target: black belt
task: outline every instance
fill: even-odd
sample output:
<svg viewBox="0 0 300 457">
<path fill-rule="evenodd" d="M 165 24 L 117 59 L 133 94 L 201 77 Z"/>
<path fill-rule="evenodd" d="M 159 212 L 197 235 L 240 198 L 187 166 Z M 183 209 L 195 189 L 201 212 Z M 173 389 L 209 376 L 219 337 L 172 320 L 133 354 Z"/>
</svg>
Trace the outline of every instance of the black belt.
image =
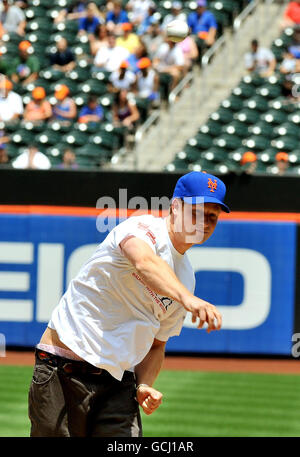
<svg viewBox="0 0 300 457">
<path fill-rule="evenodd" d="M 84 361 L 77 361 L 61 357 L 39 349 L 35 349 L 35 352 L 38 359 L 52 366 L 60 368 L 67 374 L 89 374 L 98 375 L 108 373 L 107 371 L 101 368 L 98 368 Z"/>
</svg>

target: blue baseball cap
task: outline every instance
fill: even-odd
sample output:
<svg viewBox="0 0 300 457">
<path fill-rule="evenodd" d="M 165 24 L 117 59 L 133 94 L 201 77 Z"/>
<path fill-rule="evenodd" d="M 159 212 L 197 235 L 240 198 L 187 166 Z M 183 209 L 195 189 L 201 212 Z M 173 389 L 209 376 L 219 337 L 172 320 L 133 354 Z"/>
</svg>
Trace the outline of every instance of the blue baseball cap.
<svg viewBox="0 0 300 457">
<path fill-rule="evenodd" d="M 230 213 L 230 210 L 226 204 L 224 204 L 224 200 L 226 192 L 226 187 L 222 180 L 211 174 L 194 171 L 183 175 L 177 182 L 173 194 L 173 198 L 181 198 L 187 203 L 192 204 L 201 203 L 212 203 L 219 204 L 224 212 Z"/>
</svg>

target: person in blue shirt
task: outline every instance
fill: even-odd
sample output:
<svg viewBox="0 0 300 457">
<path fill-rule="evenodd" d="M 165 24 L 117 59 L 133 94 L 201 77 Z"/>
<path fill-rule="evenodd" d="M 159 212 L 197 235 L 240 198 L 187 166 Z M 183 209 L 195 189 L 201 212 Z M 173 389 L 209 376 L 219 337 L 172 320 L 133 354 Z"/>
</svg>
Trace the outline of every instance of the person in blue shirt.
<svg viewBox="0 0 300 457">
<path fill-rule="evenodd" d="M 217 23 L 215 18 L 212 12 L 206 10 L 206 0 L 197 0 L 197 7 L 196 11 L 189 14 L 187 21 L 190 28 L 192 34 L 196 35 L 196 43 L 198 48 L 200 64 L 201 62 L 202 55 L 206 52 L 208 48 L 214 44 L 216 38 L 217 28 Z"/>
<path fill-rule="evenodd" d="M 108 30 L 118 34 L 121 34 L 121 30 L 120 25 L 124 23 L 129 23 L 130 21 L 129 19 L 126 11 L 122 9 L 122 2 L 118 0 L 113 1 L 113 7 L 112 11 L 109 11 L 106 16 L 106 22 Z"/>
<path fill-rule="evenodd" d="M 99 17 L 95 16 L 95 7 L 93 3 L 92 2 L 87 5 L 86 12 L 86 17 L 79 19 L 79 33 L 80 35 L 86 33 L 90 34 L 94 34 L 97 27 L 100 23 Z"/>
<path fill-rule="evenodd" d="M 205 42 L 207 46 L 211 46 L 215 41 L 217 29 L 217 23 L 215 18 L 212 12 L 206 10 L 206 0 L 197 0 L 197 7 L 196 11 L 189 14 L 188 19 L 188 24 L 191 30 L 192 34 L 196 35 Z"/>
<path fill-rule="evenodd" d="M 104 115 L 103 108 L 99 105 L 97 100 L 97 96 L 91 94 L 88 100 L 87 105 L 82 108 L 79 114 L 78 122 L 83 123 L 87 123 L 91 122 L 94 123 L 99 122 L 103 119 Z"/>
</svg>

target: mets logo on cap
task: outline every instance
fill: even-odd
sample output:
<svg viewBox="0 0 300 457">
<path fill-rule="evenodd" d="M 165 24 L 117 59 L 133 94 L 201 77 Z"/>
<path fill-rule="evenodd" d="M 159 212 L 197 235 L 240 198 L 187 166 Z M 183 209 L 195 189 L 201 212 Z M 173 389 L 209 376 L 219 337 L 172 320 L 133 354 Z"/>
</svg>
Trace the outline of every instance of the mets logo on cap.
<svg viewBox="0 0 300 457">
<path fill-rule="evenodd" d="M 182 176 L 177 182 L 173 194 L 173 198 L 180 198 L 189 204 L 214 203 L 220 205 L 223 211 L 228 213 L 231 211 L 224 202 L 226 191 L 226 187 L 223 181 L 216 176 L 206 173 L 194 171 Z"/>
</svg>

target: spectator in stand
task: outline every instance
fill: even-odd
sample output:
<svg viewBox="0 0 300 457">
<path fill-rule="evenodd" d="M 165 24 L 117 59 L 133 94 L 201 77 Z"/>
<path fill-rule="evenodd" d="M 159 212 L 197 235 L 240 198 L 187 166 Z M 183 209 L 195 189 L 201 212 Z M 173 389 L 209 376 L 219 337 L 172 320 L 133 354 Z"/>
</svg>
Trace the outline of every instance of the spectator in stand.
<svg viewBox="0 0 300 457">
<path fill-rule="evenodd" d="M 180 20 L 186 22 L 187 18 L 186 14 L 182 11 L 182 2 L 177 0 L 172 2 L 171 13 L 170 13 L 165 16 L 161 26 L 162 30 L 165 30 L 168 24 L 174 20 Z"/>
<path fill-rule="evenodd" d="M 122 23 L 121 26 L 122 32 L 122 36 L 118 37 L 116 41 L 116 45 L 124 48 L 128 50 L 130 52 L 128 53 L 133 53 L 136 48 L 139 44 L 139 40 L 138 36 L 134 33 L 132 33 L 132 24 L 130 23 Z"/>
<path fill-rule="evenodd" d="M 54 20 L 55 24 L 66 20 L 77 20 L 82 18 L 86 16 L 86 10 L 87 0 L 75 0 L 66 8 L 61 10 L 57 16 Z"/>
<path fill-rule="evenodd" d="M 214 44 L 216 38 L 217 28 L 217 23 L 215 18 L 212 12 L 206 10 L 206 0 L 197 0 L 197 8 L 195 12 L 191 12 L 188 16 L 188 24 L 191 30 L 192 34 L 197 35 L 198 38 L 197 43 L 199 50 L 201 56 L 208 48 Z"/>
<path fill-rule="evenodd" d="M 67 86 L 62 84 L 63 85 L 58 85 L 55 91 L 55 97 L 57 101 L 53 108 L 53 118 L 64 123 L 69 123 L 75 120 L 77 114 L 77 110 L 76 105 L 74 101 L 70 96 L 70 91 Z"/>
<path fill-rule="evenodd" d="M 256 171 L 257 165 L 257 157 L 255 153 L 251 151 L 248 151 L 243 154 L 243 155 L 240 163 L 242 167 L 242 170 L 247 174 L 252 174 Z"/>
<path fill-rule="evenodd" d="M 199 56 L 198 48 L 192 36 L 187 36 L 183 41 L 178 43 L 178 45 L 182 50 L 184 57 L 185 67 L 186 71 L 190 70 L 193 65 L 197 60 Z"/>
<path fill-rule="evenodd" d="M 265 48 L 259 46 L 259 41 L 255 39 L 251 41 L 251 51 L 245 54 L 245 65 L 246 69 L 250 72 L 255 72 L 259 73 L 263 77 L 268 77 L 273 74 L 276 67 L 276 60 L 274 54 L 269 49 Z"/>
<path fill-rule="evenodd" d="M 0 144 L 2 144 L 2 145 L 7 143 L 10 142 L 10 138 L 9 137 L 6 133 L 4 129 L 0 129 Z"/>
<path fill-rule="evenodd" d="M 105 24 L 99 24 L 96 29 L 94 34 L 90 34 L 89 36 L 90 50 L 92 56 L 95 56 L 100 48 L 105 47 L 108 45 L 108 33 L 107 28 Z"/>
<path fill-rule="evenodd" d="M 2 25 L 4 33 L 9 33 L 13 32 L 18 34 L 21 36 L 25 36 L 26 18 L 24 12 L 20 8 L 20 7 L 15 4 L 10 4 L 8 0 L 2 0 L 2 10 L 0 14 L 0 21 Z"/>
<path fill-rule="evenodd" d="M 44 87 L 35 87 L 32 92 L 32 99 L 27 105 L 24 112 L 24 120 L 28 121 L 37 122 L 45 121 L 51 118 L 52 114 L 52 108 L 50 103 L 46 99 L 46 93 Z"/>
<path fill-rule="evenodd" d="M 27 150 L 16 158 L 12 163 L 13 168 L 20 169 L 48 169 L 52 166 L 47 156 L 40 152 L 36 145 L 30 145 Z"/>
<path fill-rule="evenodd" d="M 73 70 L 76 64 L 75 58 L 73 53 L 68 46 L 68 41 L 63 37 L 56 43 L 57 52 L 50 54 L 50 61 L 53 68 L 62 72 L 65 72 Z"/>
<path fill-rule="evenodd" d="M 7 75 L 9 73 L 10 67 L 10 58 L 8 57 L 3 57 L 1 51 L 0 52 L 0 74 L 3 75 Z"/>
<path fill-rule="evenodd" d="M 15 83 L 19 83 L 25 86 L 35 81 L 38 77 L 40 66 L 39 60 L 36 56 L 31 54 L 30 51 L 32 48 L 31 43 L 26 40 L 20 42 L 18 47 L 19 49 L 19 56 L 15 57 L 12 61 L 10 69 L 8 73 L 11 78 Z"/>
<path fill-rule="evenodd" d="M 293 34 L 292 41 L 288 49 L 291 54 L 297 59 L 300 59 L 300 26 L 296 26 Z"/>
<path fill-rule="evenodd" d="M 293 27 L 296 25 L 300 25 L 300 0 L 295 0 L 297 1 L 291 1 L 287 6 L 284 12 L 283 19 L 281 23 L 281 29 L 284 29 L 288 27 Z"/>
<path fill-rule="evenodd" d="M 143 57 L 147 57 L 148 56 L 147 49 L 144 43 L 140 40 L 140 42 L 136 49 L 135 49 L 134 53 L 130 54 L 126 61 L 128 61 L 130 70 L 135 73 L 135 74 L 139 72 L 139 69 L 137 65 L 139 60 Z"/>
<path fill-rule="evenodd" d="M 273 172 L 277 172 L 275 173 L 279 175 L 284 175 L 289 167 L 289 155 L 285 152 L 278 152 L 275 157 L 276 164 L 277 170 L 274 169 Z"/>
<path fill-rule="evenodd" d="M 114 0 L 113 5 L 112 11 L 108 11 L 106 17 L 106 23 L 109 31 L 113 32 L 117 34 L 120 34 L 122 30 L 121 28 L 121 24 L 130 22 L 127 13 L 123 8 L 122 10 L 122 1 L 120 0 Z"/>
<path fill-rule="evenodd" d="M 24 110 L 21 96 L 12 90 L 13 89 L 13 85 L 11 81 L 5 78 L 1 78 L 0 81 L 0 121 L 7 122 L 18 120 L 22 115 Z"/>
<path fill-rule="evenodd" d="M 144 57 L 138 61 L 138 67 L 140 71 L 137 75 L 137 81 L 135 85 L 135 92 L 138 97 L 149 100 L 152 104 L 156 105 L 159 104 L 160 97 L 159 90 L 159 78 L 157 74 L 152 67 L 151 59 Z"/>
<path fill-rule="evenodd" d="M 143 36 L 148 33 L 150 32 L 150 27 L 151 29 L 152 24 L 157 23 L 157 18 L 156 13 L 157 11 L 155 3 L 151 3 L 148 8 L 148 12 L 143 20 L 139 26 L 137 31 L 138 35 Z"/>
<path fill-rule="evenodd" d="M 66 148 L 63 153 L 62 163 L 58 164 L 56 167 L 56 168 L 65 169 L 76 169 L 78 168 L 78 164 L 76 162 L 76 157 L 74 151 L 70 148 Z"/>
<path fill-rule="evenodd" d="M 166 40 L 159 48 L 155 57 L 153 61 L 153 66 L 159 73 L 168 74 L 172 79 L 170 87 L 170 90 L 173 90 L 178 83 L 182 76 L 184 72 L 184 63 L 185 65 L 184 56 L 181 48 L 175 43 L 166 39 Z"/>
<path fill-rule="evenodd" d="M 4 144 L 0 144 L 0 167 L 5 167 L 10 165 L 10 160 L 7 154 L 6 147 L 6 145 Z"/>
<path fill-rule="evenodd" d="M 150 59 L 153 59 L 158 50 L 160 46 L 164 41 L 164 38 L 162 33 L 161 33 L 159 20 L 156 18 L 153 22 L 149 27 L 147 33 L 148 34 L 143 35 L 143 41 L 145 45 Z"/>
<path fill-rule="evenodd" d="M 135 102 L 133 98 L 129 98 L 126 90 L 120 90 L 116 95 L 115 101 L 113 105 L 113 117 L 114 123 L 118 126 L 120 125 L 128 128 L 129 131 L 133 131 L 136 123 L 139 119 L 140 115 Z"/>
<path fill-rule="evenodd" d="M 291 74 L 287 74 L 284 80 L 282 81 L 281 86 L 281 95 L 286 98 L 286 102 L 287 104 L 300 102 L 300 100 L 299 85 L 293 81 L 293 75 Z"/>
<path fill-rule="evenodd" d="M 97 27 L 100 24 L 100 20 L 98 15 L 97 14 L 97 10 L 98 12 L 96 5 L 92 2 L 88 4 L 86 10 L 86 16 L 82 18 L 79 19 L 79 24 L 78 28 L 79 28 L 78 34 L 80 35 L 87 34 L 94 34 Z"/>
<path fill-rule="evenodd" d="M 152 0 L 129 0 L 129 1 L 126 6 L 126 8 L 131 14 L 130 19 L 131 17 L 131 22 L 136 26 L 140 25 L 143 21 L 147 15 L 149 7 L 154 5 L 153 4 Z"/>
<path fill-rule="evenodd" d="M 123 61 L 120 66 L 120 68 L 112 73 L 109 78 L 110 84 L 109 83 L 109 88 L 110 92 L 117 92 L 122 89 L 129 91 L 131 91 L 136 80 L 136 77 L 134 73 L 128 69 L 129 65 L 128 61 Z"/>
<path fill-rule="evenodd" d="M 98 104 L 97 96 L 93 95 L 90 95 L 88 99 L 87 105 L 83 107 L 82 108 L 79 114 L 78 122 L 81 123 L 97 123 L 103 120 L 104 114 L 103 109 L 99 103 Z"/>
<path fill-rule="evenodd" d="M 129 54 L 128 50 L 122 47 L 116 46 L 116 39 L 113 33 L 108 33 L 108 42 L 107 46 L 104 46 L 99 49 L 95 57 L 94 62 L 94 66 L 93 70 L 97 71 L 102 69 L 111 72 L 115 71 L 119 68 L 121 63 L 128 58 Z"/>
<path fill-rule="evenodd" d="M 300 72 L 300 58 L 295 57 L 295 54 L 292 54 L 292 52 L 288 52 L 283 54 L 283 60 L 280 67 L 280 73 L 288 75 Z"/>
</svg>

